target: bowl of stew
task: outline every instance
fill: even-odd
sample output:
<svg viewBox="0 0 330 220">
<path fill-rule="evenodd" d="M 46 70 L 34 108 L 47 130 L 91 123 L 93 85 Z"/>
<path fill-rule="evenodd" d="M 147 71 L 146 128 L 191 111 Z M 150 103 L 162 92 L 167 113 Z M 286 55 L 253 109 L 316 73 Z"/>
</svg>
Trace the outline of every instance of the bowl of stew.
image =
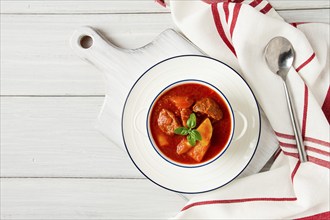
<svg viewBox="0 0 330 220">
<path fill-rule="evenodd" d="M 192 168 L 203 166 L 209 164 L 218 159 L 227 149 L 230 145 L 234 132 L 234 116 L 232 108 L 228 100 L 222 92 L 210 83 L 205 81 L 188 79 L 189 80 L 181 80 L 173 83 L 164 88 L 154 99 L 148 111 L 147 131 L 150 142 L 157 153 L 165 160 L 170 163 L 181 167 Z"/>
<path fill-rule="evenodd" d="M 181 55 L 161 60 L 143 73 L 135 82 L 128 93 L 123 107 L 121 121 L 121 131 L 124 145 L 129 157 L 137 169 L 148 179 L 159 186 L 172 191 L 184 193 L 203 193 L 219 188 L 229 183 L 242 173 L 251 161 L 256 151 L 259 141 L 261 125 L 260 113 L 256 99 L 251 89 L 245 80 L 232 68 L 226 64 L 213 58 L 199 55 Z"/>
</svg>

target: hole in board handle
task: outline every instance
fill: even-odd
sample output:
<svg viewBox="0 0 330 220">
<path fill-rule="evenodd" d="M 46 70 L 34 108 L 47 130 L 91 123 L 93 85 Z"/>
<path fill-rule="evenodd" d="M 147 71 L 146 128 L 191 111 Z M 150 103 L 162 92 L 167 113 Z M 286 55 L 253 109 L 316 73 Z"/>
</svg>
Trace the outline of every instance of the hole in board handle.
<svg viewBox="0 0 330 220">
<path fill-rule="evenodd" d="M 86 36 L 82 36 L 80 39 L 79 43 L 82 48 L 86 49 L 90 48 L 93 44 L 93 38 L 89 36 L 85 35 Z"/>
</svg>

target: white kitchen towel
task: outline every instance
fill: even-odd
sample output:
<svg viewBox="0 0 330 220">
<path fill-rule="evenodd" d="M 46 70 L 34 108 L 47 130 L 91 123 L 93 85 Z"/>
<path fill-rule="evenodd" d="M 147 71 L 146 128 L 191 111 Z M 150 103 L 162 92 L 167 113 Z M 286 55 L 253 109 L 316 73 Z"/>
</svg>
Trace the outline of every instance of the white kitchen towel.
<svg viewBox="0 0 330 220">
<path fill-rule="evenodd" d="M 194 196 L 175 218 L 180 219 L 296 219 L 302 218 L 325 219 L 330 219 L 329 188 L 330 150 L 329 135 L 330 103 L 329 76 L 329 24 L 311 23 L 288 23 L 280 17 L 268 2 L 259 0 L 247 1 L 227 1 L 171 0 L 169 4 L 174 21 L 180 31 L 190 40 L 208 55 L 229 64 L 245 78 L 251 87 L 277 136 L 280 147 L 274 163 L 269 171 L 234 180 L 233 182 L 215 191 Z M 270 71 L 264 59 L 264 50 L 268 42 L 275 36 L 285 36 L 293 45 L 296 57 L 287 79 L 294 98 L 294 104 L 297 111 L 309 163 L 299 163 L 293 130 L 291 124 L 282 82 L 280 78 Z"/>
</svg>

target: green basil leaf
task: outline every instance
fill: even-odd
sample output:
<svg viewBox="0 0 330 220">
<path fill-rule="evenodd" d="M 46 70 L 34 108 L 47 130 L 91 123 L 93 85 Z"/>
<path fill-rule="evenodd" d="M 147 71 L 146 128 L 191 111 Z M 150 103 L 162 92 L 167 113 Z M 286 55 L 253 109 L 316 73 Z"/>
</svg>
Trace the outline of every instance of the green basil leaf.
<svg viewBox="0 0 330 220">
<path fill-rule="evenodd" d="M 187 119 L 187 124 L 188 128 L 194 128 L 196 125 L 196 116 L 193 112 L 192 114 L 190 114 L 188 121 Z"/>
<path fill-rule="evenodd" d="M 188 141 L 191 146 L 195 146 L 196 144 L 196 140 L 190 135 L 188 135 L 187 138 Z"/>
<path fill-rule="evenodd" d="M 200 133 L 196 130 L 192 130 L 190 133 L 190 135 L 192 135 L 193 136 L 195 140 L 201 141 L 202 139 L 202 137 Z"/>
<path fill-rule="evenodd" d="M 189 131 L 187 128 L 183 127 L 179 127 L 175 129 L 174 132 L 175 134 L 182 135 L 187 135 Z"/>
</svg>

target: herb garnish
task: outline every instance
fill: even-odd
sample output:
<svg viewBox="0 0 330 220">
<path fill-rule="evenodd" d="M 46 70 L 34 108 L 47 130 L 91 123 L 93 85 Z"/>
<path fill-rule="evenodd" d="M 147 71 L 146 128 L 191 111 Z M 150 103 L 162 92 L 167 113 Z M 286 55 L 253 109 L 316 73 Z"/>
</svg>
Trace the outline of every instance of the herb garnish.
<svg viewBox="0 0 330 220">
<path fill-rule="evenodd" d="M 197 140 L 200 141 L 202 140 L 202 137 L 200 133 L 195 129 L 192 129 L 196 127 L 196 116 L 193 112 L 189 117 L 186 124 L 187 124 L 187 127 L 179 127 L 174 130 L 174 133 L 180 135 L 186 136 L 187 134 L 187 139 L 189 143 L 191 146 L 195 146 Z"/>
</svg>

